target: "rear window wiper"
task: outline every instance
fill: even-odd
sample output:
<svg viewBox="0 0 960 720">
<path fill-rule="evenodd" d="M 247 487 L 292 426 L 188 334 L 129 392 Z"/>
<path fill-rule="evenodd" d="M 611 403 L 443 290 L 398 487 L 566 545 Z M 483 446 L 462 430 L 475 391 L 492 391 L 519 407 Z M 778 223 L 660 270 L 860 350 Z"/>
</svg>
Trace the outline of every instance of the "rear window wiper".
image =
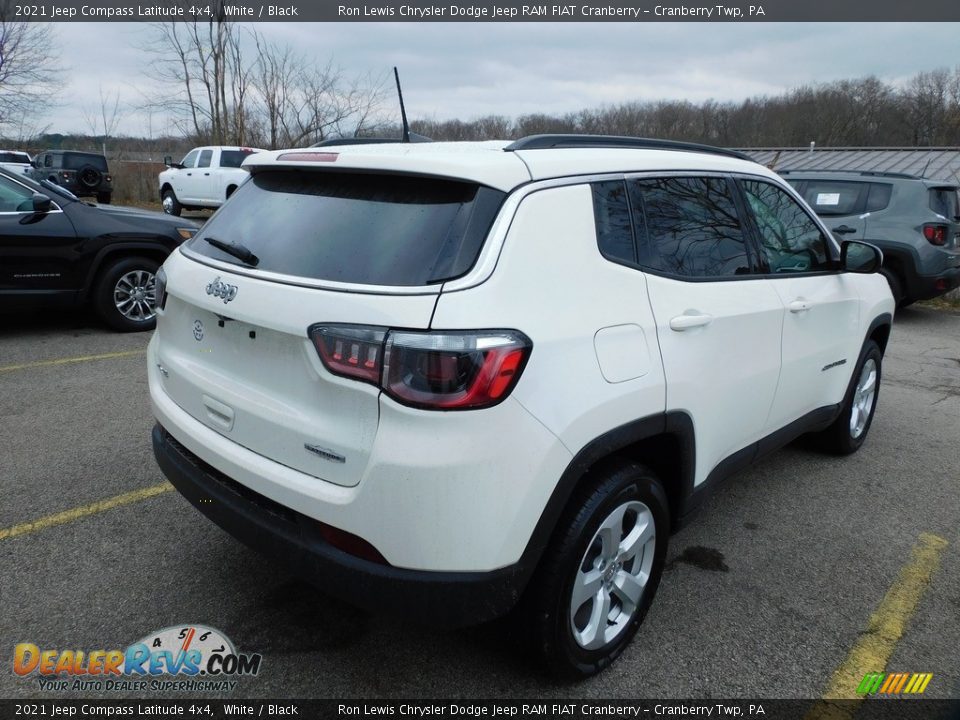
<svg viewBox="0 0 960 720">
<path fill-rule="evenodd" d="M 204 237 L 205 241 L 220 250 L 240 260 L 245 264 L 251 267 L 256 267 L 259 262 L 259 258 L 243 245 L 238 243 L 229 243 L 210 237 Z"/>
</svg>

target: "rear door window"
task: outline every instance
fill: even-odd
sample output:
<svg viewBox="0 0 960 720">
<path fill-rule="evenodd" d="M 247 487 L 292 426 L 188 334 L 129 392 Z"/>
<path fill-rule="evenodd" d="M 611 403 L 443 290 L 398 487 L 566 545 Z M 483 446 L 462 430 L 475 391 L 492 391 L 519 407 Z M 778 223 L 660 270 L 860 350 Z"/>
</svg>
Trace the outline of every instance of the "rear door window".
<svg viewBox="0 0 960 720">
<path fill-rule="evenodd" d="M 216 213 L 188 245 L 194 252 L 228 263 L 243 265 L 237 258 L 204 241 L 206 237 L 246 247 L 258 258 L 256 269 L 299 277 L 348 283 L 393 286 L 423 286 L 462 276 L 471 268 L 506 194 L 499 191 L 469 182 L 408 176 L 279 170 L 259 172 L 235 192 L 229 213 Z"/>
<path fill-rule="evenodd" d="M 213 151 L 209 149 L 205 149 L 200 153 L 198 162 L 197 167 L 202 168 L 210 167 L 212 156 Z"/>
<path fill-rule="evenodd" d="M 889 204 L 892 193 L 892 185 L 888 183 L 869 183 L 869 190 L 864 211 L 867 212 L 876 212 L 885 209 Z"/>
<path fill-rule="evenodd" d="M 819 216 L 841 216 L 863 213 L 866 205 L 866 199 L 870 189 L 870 183 L 858 182 L 823 180 L 808 180 L 803 190 L 803 197 Z"/>
<path fill-rule="evenodd" d="M 729 277 L 751 273 L 751 263 L 744 231 L 727 178 L 717 177 L 673 177 L 669 178 L 629 180 L 628 186 L 633 213 L 639 265 L 644 268 L 675 276 L 698 278 Z"/>
</svg>

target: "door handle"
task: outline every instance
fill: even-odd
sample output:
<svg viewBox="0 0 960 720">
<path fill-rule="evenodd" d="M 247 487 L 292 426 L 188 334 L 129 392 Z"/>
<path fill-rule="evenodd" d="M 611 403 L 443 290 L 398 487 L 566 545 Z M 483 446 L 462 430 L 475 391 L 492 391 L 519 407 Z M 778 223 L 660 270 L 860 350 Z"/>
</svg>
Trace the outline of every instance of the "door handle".
<svg viewBox="0 0 960 720">
<path fill-rule="evenodd" d="M 802 313 L 808 311 L 812 307 L 812 303 L 801 299 L 797 299 L 788 304 L 788 308 L 791 313 Z"/>
<path fill-rule="evenodd" d="M 206 176 L 209 176 L 210 174 L 211 173 L 207 172 L 203 174 Z"/>
<path fill-rule="evenodd" d="M 192 173 L 191 172 L 187 172 L 186 175 L 191 176 L 192 176 Z"/>
<path fill-rule="evenodd" d="M 856 233 L 858 229 L 845 225 L 840 226 L 832 229 L 833 232 L 839 234 L 847 234 Z"/>
<path fill-rule="evenodd" d="M 671 329 L 675 331 L 681 332 L 685 330 L 708 325 L 712 320 L 712 316 L 707 314 L 695 314 L 691 312 L 690 314 L 686 313 L 672 318 L 669 323 Z"/>
</svg>

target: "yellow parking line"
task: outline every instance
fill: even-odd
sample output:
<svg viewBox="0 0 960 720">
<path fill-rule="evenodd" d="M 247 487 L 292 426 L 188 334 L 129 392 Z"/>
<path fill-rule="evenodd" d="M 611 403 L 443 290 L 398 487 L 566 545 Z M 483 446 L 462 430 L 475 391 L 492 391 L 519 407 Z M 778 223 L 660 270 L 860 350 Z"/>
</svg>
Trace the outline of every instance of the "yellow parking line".
<svg viewBox="0 0 960 720">
<path fill-rule="evenodd" d="M 944 538 L 928 533 L 921 533 L 912 551 L 911 559 L 902 567 L 898 576 L 870 617 L 866 628 L 835 672 L 823 695 L 823 700 L 813 707 L 807 715 L 806 720 L 844 719 L 853 717 L 859 703 L 865 697 L 857 694 L 856 690 L 866 673 L 884 671 L 894 650 L 940 563 L 941 556 L 948 543 Z M 843 704 L 831 704 L 830 700 L 844 700 Z"/>
<path fill-rule="evenodd" d="M 130 351 L 123 351 L 93 355 L 38 361 L 14 365 L 0 366 L 0 373 L 34 368 L 56 366 L 90 361 L 131 357 L 145 354 L 146 350 L 132 350 Z"/>
<path fill-rule="evenodd" d="M 11 538 L 36 532 L 109 510 L 145 500 L 173 490 L 173 486 L 165 482 L 156 485 L 125 493 L 90 504 L 62 512 L 45 516 L 33 521 L 24 523 L 0 530 L 0 541 Z"/>
</svg>

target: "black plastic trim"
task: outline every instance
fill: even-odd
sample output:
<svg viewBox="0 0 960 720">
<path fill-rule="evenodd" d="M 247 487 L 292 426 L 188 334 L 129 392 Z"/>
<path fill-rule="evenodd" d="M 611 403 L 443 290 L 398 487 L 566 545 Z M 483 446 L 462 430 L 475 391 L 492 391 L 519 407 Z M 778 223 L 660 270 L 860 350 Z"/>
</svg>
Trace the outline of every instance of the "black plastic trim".
<svg viewBox="0 0 960 720">
<path fill-rule="evenodd" d="M 520 565 L 532 571 L 536 566 L 549 543 L 561 516 L 582 477 L 597 462 L 640 441 L 682 429 L 690 433 L 689 441 L 692 453 L 692 422 L 686 414 L 677 412 L 653 415 L 635 420 L 608 431 L 585 445 L 570 462 L 557 483 L 544 509 L 521 558 Z M 692 457 L 681 464 L 689 466 L 691 479 L 693 471 Z M 681 440 L 681 447 L 686 445 L 686 438 Z"/>
<path fill-rule="evenodd" d="M 152 433 L 154 453 L 160 468 L 178 491 L 209 519 L 251 548 L 280 561 L 330 595 L 372 612 L 398 615 L 430 626 L 457 627 L 483 622 L 505 614 L 518 602 L 521 589 L 532 571 L 523 562 L 489 572 L 438 572 L 403 569 L 358 558 L 332 546 L 321 537 L 317 521 L 275 502 L 236 482 L 197 457 L 157 424 Z"/>
<path fill-rule="evenodd" d="M 825 429 L 838 417 L 841 410 L 841 403 L 816 409 L 776 431 L 732 454 L 715 466 L 704 481 L 695 488 L 691 488 L 681 512 L 680 526 L 686 525 L 709 498 L 725 480 L 759 460 L 805 434 Z"/>
<path fill-rule="evenodd" d="M 862 343 L 865 343 L 867 339 L 871 337 L 878 328 L 885 326 L 889 329 L 892 325 L 893 318 L 890 313 L 882 313 L 872 320 L 863 338 Z M 881 347 L 881 354 L 884 354 L 885 348 Z"/>
</svg>

